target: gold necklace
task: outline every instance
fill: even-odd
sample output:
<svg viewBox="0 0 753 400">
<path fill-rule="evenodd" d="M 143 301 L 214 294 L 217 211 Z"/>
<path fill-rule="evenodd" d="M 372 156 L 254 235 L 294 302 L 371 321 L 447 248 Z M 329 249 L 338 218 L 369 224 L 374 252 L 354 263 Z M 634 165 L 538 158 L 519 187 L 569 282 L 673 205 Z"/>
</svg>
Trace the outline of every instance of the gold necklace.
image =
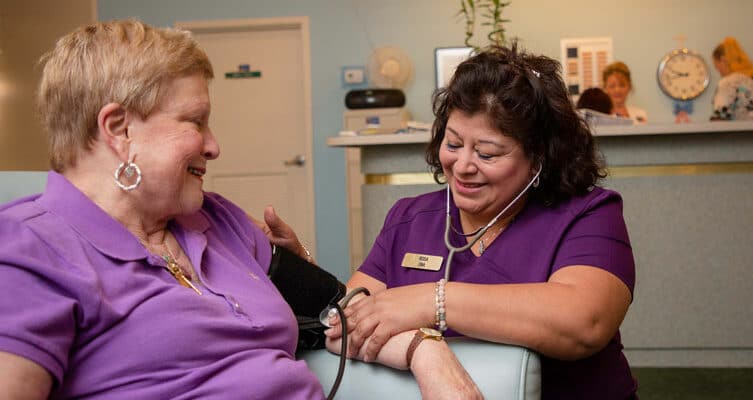
<svg viewBox="0 0 753 400">
<path fill-rule="evenodd" d="M 487 247 L 485 241 L 489 241 L 489 244 L 503 231 L 511 224 L 517 214 L 517 213 L 512 215 L 507 219 L 502 221 L 502 223 L 497 230 L 487 237 L 486 238 L 482 237 L 479 241 L 478 251 L 480 256 L 486 251 Z M 486 234 L 483 236 L 487 236 Z"/>
<path fill-rule="evenodd" d="M 167 246 L 163 242 L 167 254 L 162 254 L 162 257 L 166 263 L 168 270 L 175 279 L 182 285 L 189 288 L 193 289 L 197 294 L 202 295 L 202 292 L 195 286 L 191 280 L 186 277 L 183 270 L 177 262 L 176 258 L 172 254 Z"/>
<path fill-rule="evenodd" d="M 173 255 L 166 243 L 166 239 L 163 239 L 163 242 L 158 246 L 164 248 L 165 252 L 161 254 L 162 259 L 165 261 L 166 265 L 165 267 L 178 283 L 185 287 L 193 289 L 197 294 L 202 295 L 201 291 L 197 286 L 193 284 L 192 279 L 189 279 L 184 272 L 183 268 L 178 263 L 178 258 Z M 153 248 L 145 240 L 141 240 L 147 249 Z M 189 272 L 192 278 L 193 274 Z"/>
<path fill-rule="evenodd" d="M 481 238 L 479 241 L 479 245 L 478 249 L 479 255 L 481 255 L 486 251 L 485 240 L 493 241 L 493 240 L 496 236 L 498 234 L 504 229 L 504 225 L 503 227 L 501 227 L 494 233 L 489 237 L 487 238 Z"/>
</svg>

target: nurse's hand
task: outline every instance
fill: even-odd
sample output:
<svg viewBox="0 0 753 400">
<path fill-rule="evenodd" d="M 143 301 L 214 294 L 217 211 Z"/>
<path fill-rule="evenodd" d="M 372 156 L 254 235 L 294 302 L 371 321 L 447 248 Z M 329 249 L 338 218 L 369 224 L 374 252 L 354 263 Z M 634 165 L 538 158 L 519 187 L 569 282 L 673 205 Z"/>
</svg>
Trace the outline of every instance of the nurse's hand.
<svg viewBox="0 0 753 400">
<path fill-rule="evenodd" d="M 374 360 L 382 347 L 389 339 L 397 334 L 420 327 L 434 326 L 435 308 L 434 282 L 419 284 L 387 289 L 363 298 L 354 304 L 349 305 L 345 310 L 349 332 L 348 343 L 348 357 L 354 357 L 360 353 L 365 361 Z M 342 325 L 336 324 L 328 331 L 327 336 L 331 338 L 340 338 Z"/>
</svg>

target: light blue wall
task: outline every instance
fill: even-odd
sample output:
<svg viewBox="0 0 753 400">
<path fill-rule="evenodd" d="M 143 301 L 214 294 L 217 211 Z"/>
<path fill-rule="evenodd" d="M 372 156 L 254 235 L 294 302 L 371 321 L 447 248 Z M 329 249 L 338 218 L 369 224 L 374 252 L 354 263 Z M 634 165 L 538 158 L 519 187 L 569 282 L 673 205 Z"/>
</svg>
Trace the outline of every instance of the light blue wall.
<svg viewBox="0 0 753 400">
<path fill-rule="evenodd" d="M 372 46 L 398 45 L 409 53 L 415 65 L 416 79 L 406 91 L 407 105 L 416 120 L 431 121 L 429 98 L 434 86 L 433 48 L 460 45 L 463 39 L 463 27 L 456 16 L 459 0 L 204 0 L 98 0 L 99 19 L 135 17 L 157 26 L 170 26 L 179 21 L 309 15 L 311 25 L 312 81 L 316 214 L 319 262 L 342 279 L 348 276 L 347 216 L 345 195 L 343 151 L 326 147 L 326 139 L 341 130 L 344 94 L 348 91 L 340 84 L 340 66 L 365 64 Z M 686 46 L 701 52 L 709 61 L 712 48 L 726 35 L 734 35 L 749 52 L 753 52 L 753 30 L 749 29 L 753 11 L 753 0 L 634 0 L 630 1 L 586 0 L 555 1 L 551 0 L 514 0 L 505 12 L 511 21 L 507 26 L 509 36 L 519 36 L 523 47 L 558 59 L 560 38 L 612 36 L 615 58 L 625 61 L 632 68 L 635 90 L 630 102 L 646 109 L 652 122 L 671 122 L 671 101 L 662 94 L 655 83 L 656 68 L 660 57 L 678 45 L 672 38 L 682 33 L 688 37 Z M 705 120 L 710 112 L 710 100 L 718 75 L 714 72 L 710 89 L 695 102 L 694 120 Z"/>
</svg>

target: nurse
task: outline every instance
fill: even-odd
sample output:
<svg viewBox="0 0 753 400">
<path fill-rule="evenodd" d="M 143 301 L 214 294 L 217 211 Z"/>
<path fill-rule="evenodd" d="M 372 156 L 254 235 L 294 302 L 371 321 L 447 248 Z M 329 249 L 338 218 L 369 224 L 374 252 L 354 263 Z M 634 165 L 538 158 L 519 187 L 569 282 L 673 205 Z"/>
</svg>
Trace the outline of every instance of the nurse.
<svg viewBox="0 0 753 400">
<path fill-rule="evenodd" d="M 369 255 L 348 283 L 348 287 L 366 287 L 373 295 L 361 298 L 346 309 L 350 356 L 415 371 L 428 365 L 440 374 L 449 367 L 436 360 L 447 350 L 434 332 L 419 328 L 433 328 L 444 336 L 462 336 L 529 347 L 542 355 L 542 398 L 625 399 L 634 398 L 637 386 L 622 350 L 619 327 L 631 303 L 635 280 L 634 259 L 622 212 L 622 199 L 618 193 L 597 186 L 605 174 L 591 132 L 572 106 L 556 60 L 523 52 L 514 44 L 509 48 L 490 48 L 459 65 L 449 85 L 435 94 L 433 101 L 435 121 L 425 157 L 439 186 L 437 191 L 398 201 L 391 209 Z M 453 376 L 444 381 L 417 379 L 425 398 L 434 397 L 432 391 L 453 391 Z M 334 327 L 327 332 L 332 350 L 336 351 L 343 325 L 334 320 Z M 449 249 L 468 246 L 467 250 L 453 253 L 448 275 Z"/>
</svg>

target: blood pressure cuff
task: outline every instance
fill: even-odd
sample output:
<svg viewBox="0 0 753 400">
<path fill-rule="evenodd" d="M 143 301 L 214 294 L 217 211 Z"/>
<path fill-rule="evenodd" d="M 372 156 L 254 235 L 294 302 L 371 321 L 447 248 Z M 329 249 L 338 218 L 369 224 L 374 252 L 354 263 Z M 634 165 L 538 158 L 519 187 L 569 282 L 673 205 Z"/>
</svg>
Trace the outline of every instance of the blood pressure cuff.
<svg viewBox="0 0 753 400">
<path fill-rule="evenodd" d="M 292 309 L 298 321 L 299 331 L 298 350 L 313 349 L 320 349 L 324 347 L 325 337 L 323 333 L 326 328 L 319 321 L 319 316 L 322 310 L 343 298 L 346 293 L 346 287 L 335 276 L 284 248 L 273 246 L 272 253 L 272 258 L 268 273 L 270 278 Z"/>
</svg>

